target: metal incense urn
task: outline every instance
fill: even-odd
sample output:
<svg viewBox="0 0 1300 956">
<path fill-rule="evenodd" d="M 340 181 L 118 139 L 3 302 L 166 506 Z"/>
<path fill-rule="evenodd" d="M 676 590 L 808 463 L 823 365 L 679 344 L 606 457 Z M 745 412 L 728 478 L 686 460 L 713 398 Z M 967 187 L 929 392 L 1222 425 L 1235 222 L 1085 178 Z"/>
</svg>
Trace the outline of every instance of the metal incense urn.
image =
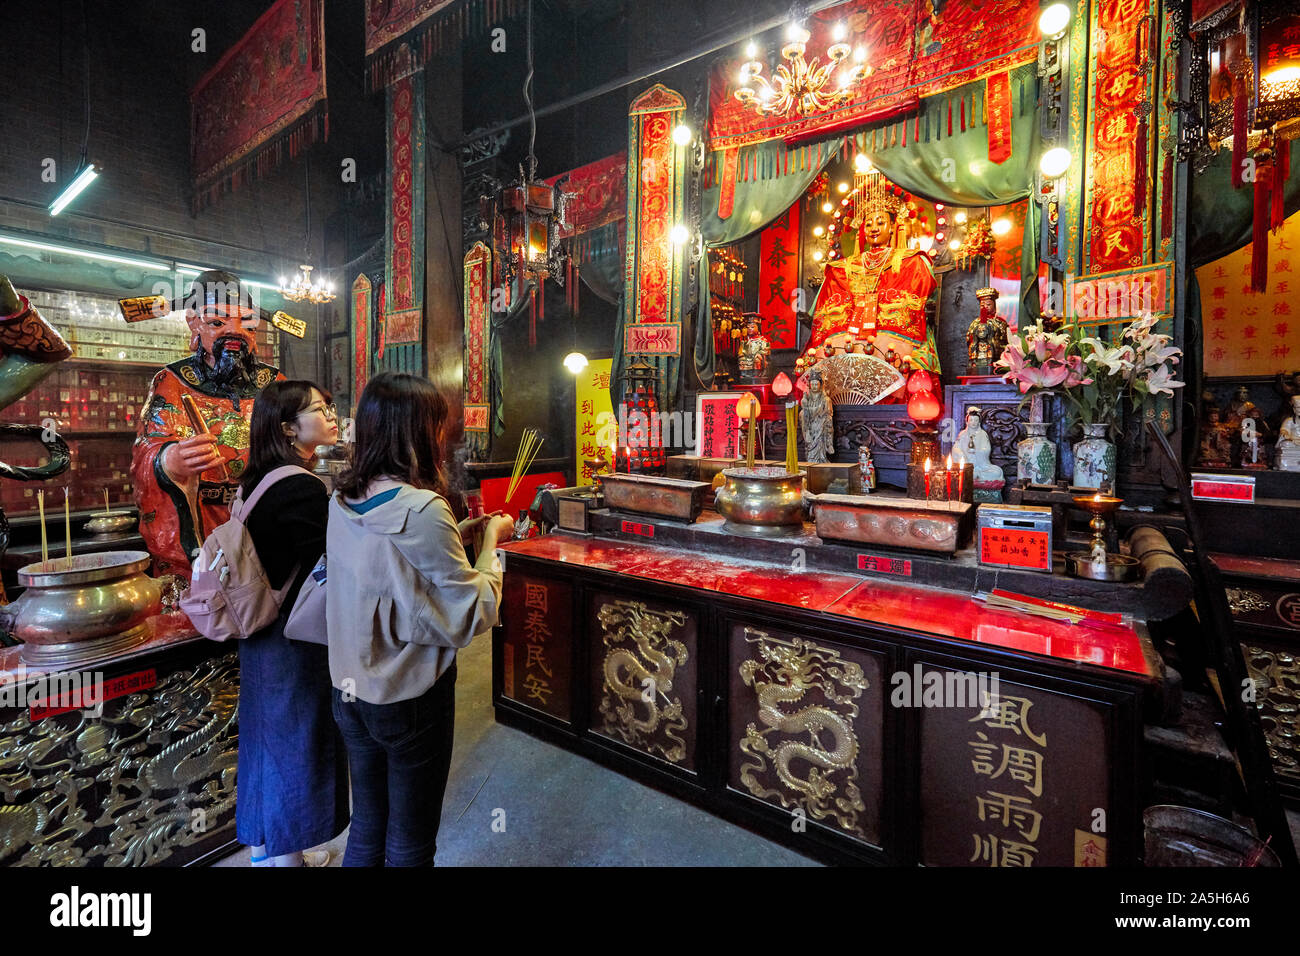
<svg viewBox="0 0 1300 956">
<path fill-rule="evenodd" d="M 84 530 L 93 535 L 98 540 L 110 540 L 117 537 L 124 537 L 136 528 L 136 516 L 134 512 L 120 510 L 100 512 L 93 516 L 84 526 Z"/>
<path fill-rule="evenodd" d="M 764 536 L 778 536 L 800 533 L 803 525 L 803 483 L 807 472 L 790 473 L 783 467 L 768 466 L 742 467 L 724 469 L 725 485 L 715 493 L 715 510 L 725 518 L 728 530 Z"/>
<path fill-rule="evenodd" d="M 152 558 L 142 550 L 94 553 L 30 564 L 17 571 L 18 580 L 26 589 L 16 601 L 0 608 L 0 627 L 23 643 L 19 656 L 25 664 L 44 666 L 78 665 L 115 654 L 145 641 L 149 634 L 146 620 L 162 611 L 160 583 L 144 574 Z"/>
</svg>

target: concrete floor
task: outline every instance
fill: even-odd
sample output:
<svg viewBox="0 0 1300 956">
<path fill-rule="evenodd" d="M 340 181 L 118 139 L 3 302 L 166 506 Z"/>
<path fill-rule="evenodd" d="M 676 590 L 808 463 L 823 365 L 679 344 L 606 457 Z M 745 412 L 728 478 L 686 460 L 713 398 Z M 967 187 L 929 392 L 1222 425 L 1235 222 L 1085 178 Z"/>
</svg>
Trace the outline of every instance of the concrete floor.
<svg viewBox="0 0 1300 956">
<path fill-rule="evenodd" d="M 495 722 L 491 704 L 491 642 L 484 636 L 459 653 L 455 744 L 438 841 L 437 865 L 454 866 L 817 866 L 812 860 L 578 756 Z M 249 866 L 249 849 L 243 848 L 215 866 Z M 347 833 L 326 846 L 334 852 L 330 866 L 340 866 Z M 505 832 L 494 832 L 492 826 L 496 809 L 504 810 Z"/>
</svg>

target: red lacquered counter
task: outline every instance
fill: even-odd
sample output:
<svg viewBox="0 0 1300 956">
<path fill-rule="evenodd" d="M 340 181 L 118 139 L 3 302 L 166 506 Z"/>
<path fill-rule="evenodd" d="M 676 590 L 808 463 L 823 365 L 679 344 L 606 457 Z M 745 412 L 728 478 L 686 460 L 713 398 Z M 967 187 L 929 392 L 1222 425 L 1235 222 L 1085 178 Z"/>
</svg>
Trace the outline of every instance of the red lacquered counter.
<svg viewBox="0 0 1300 956">
<path fill-rule="evenodd" d="M 502 545 L 501 550 L 529 557 L 791 607 L 823 612 L 851 619 L 1067 661 L 1094 665 L 1155 679 L 1161 674 L 1148 643 L 1134 626 L 1086 622 L 1075 624 L 999 608 L 987 608 L 978 598 L 964 593 L 902 585 L 880 579 L 816 571 L 801 571 L 667 547 L 552 535 Z"/>
</svg>

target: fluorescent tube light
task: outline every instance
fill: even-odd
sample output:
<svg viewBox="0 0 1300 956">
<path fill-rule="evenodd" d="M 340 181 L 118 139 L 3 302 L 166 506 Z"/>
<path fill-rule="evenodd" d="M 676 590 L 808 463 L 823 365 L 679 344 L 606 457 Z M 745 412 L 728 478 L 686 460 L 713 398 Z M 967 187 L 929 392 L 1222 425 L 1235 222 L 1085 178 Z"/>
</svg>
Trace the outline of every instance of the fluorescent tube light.
<svg viewBox="0 0 1300 956">
<path fill-rule="evenodd" d="M 51 217 L 59 215 L 66 206 L 91 184 L 101 171 L 101 167 L 96 164 L 87 164 L 77 175 L 73 180 L 56 198 L 49 206 L 49 213 Z"/>
<path fill-rule="evenodd" d="M 172 271 L 170 263 L 165 262 L 139 259 L 102 252 L 0 234 L 0 243 L 65 255 L 135 267 L 163 273 Z"/>
</svg>

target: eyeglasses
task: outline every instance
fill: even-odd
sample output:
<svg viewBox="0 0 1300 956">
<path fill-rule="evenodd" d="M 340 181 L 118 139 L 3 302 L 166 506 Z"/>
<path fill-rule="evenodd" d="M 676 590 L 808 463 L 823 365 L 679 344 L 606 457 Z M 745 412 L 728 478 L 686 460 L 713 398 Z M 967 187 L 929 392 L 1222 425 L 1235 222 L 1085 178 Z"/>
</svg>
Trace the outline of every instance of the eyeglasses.
<svg viewBox="0 0 1300 956">
<path fill-rule="evenodd" d="M 299 413 L 295 418 L 315 412 L 319 411 L 328 419 L 337 419 L 337 406 L 333 403 L 328 403 L 320 405 L 311 406 Z"/>
</svg>

